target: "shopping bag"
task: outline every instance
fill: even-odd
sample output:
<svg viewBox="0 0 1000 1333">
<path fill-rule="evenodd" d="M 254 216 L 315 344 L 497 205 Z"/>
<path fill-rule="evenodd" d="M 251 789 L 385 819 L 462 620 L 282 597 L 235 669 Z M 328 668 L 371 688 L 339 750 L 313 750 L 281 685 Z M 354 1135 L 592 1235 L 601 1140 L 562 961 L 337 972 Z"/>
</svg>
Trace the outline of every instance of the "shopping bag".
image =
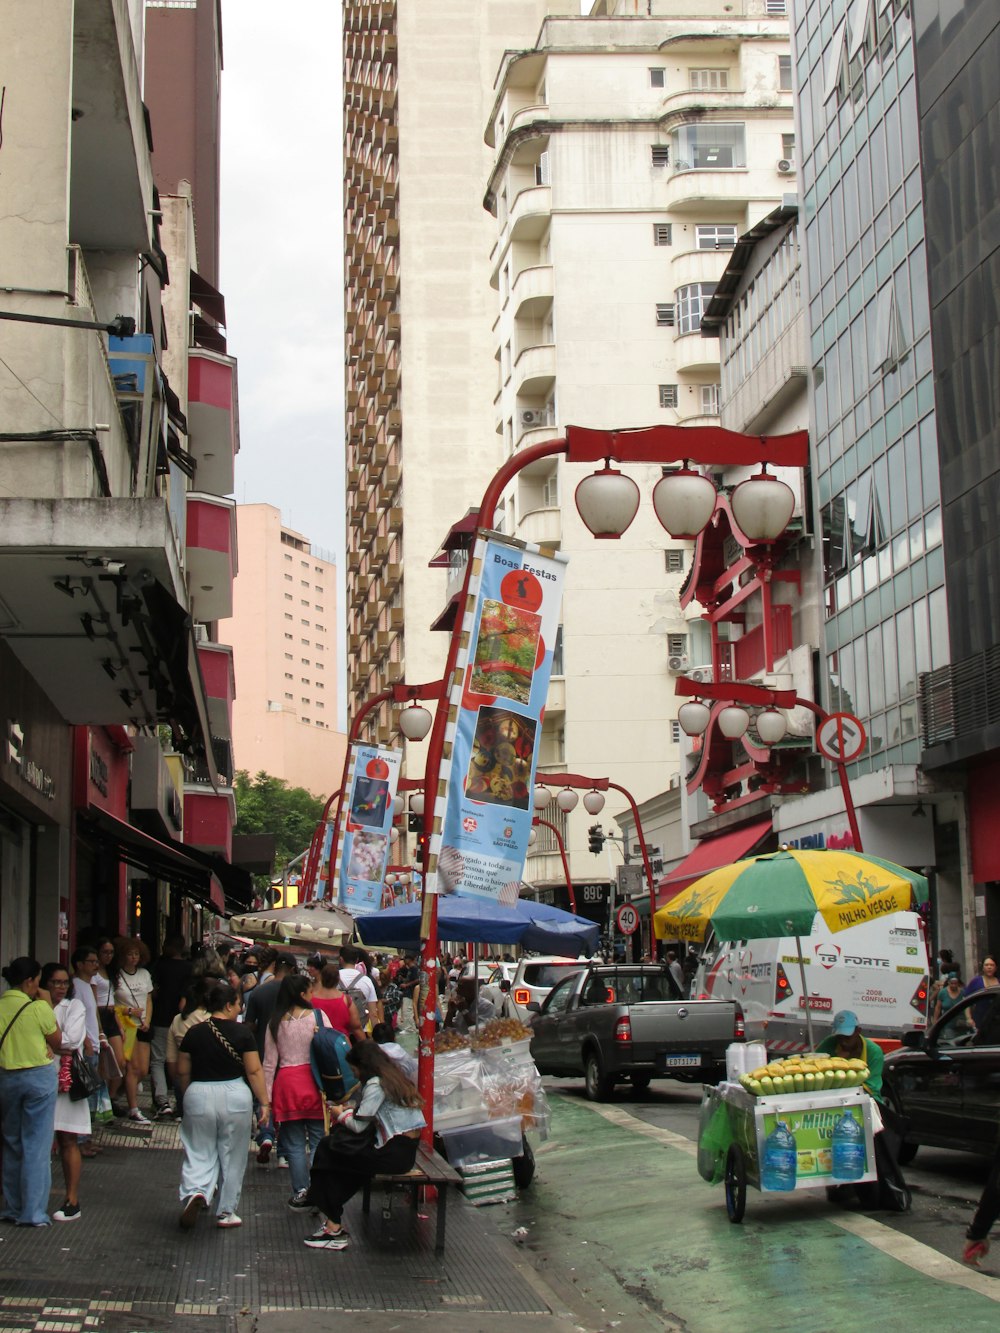
<svg viewBox="0 0 1000 1333">
<path fill-rule="evenodd" d="M 109 1044 L 102 1044 L 100 1049 L 98 1065 L 98 1071 L 101 1078 L 105 1083 L 122 1077 L 122 1071 L 118 1064 L 114 1051 Z"/>
<path fill-rule="evenodd" d="M 724 1178 L 727 1152 L 733 1141 L 727 1105 L 722 1101 L 707 1096 L 702 1104 L 699 1121 L 699 1133 L 697 1155 L 698 1173 L 709 1183 L 716 1184 Z"/>
</svg>

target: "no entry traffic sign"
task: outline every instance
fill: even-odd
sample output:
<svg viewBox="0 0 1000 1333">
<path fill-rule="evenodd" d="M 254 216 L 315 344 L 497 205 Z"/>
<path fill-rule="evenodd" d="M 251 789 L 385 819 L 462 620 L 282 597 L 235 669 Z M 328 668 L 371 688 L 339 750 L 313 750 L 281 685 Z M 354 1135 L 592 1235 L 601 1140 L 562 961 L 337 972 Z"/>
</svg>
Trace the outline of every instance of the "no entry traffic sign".
<svg viewBox="0 0 1000 1333">
<path fill-rule="evenodd" d="M 626 935 L 634 934 L 639 926 L 639 915 L 636 909 L 628 902 L 618 907 L 616 914 L 616 925 L 619 932 Z"/>
<path fill-rule="evenodd" d="M 826 758 L 836 763 L 850 763 L 859 756 L 865 747 L 867 739 L 864 726 L 858 718 L 848 713 L 838 712 L 827 716 L 816 730 L 816 746 Z"/>
</svg>

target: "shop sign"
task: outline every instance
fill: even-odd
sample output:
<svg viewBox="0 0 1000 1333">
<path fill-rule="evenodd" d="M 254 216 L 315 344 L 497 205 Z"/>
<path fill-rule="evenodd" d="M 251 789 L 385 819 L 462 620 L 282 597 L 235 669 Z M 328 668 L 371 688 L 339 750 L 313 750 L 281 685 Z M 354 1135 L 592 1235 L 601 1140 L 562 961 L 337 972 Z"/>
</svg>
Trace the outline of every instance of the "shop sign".
<svg viewBox="0 0 1000 1333">
<path fill-rule="evenodd" d="M 393 808 L 401 767 L 401 752 L 367 745 L 352 745 L 347 787 L 349 799 L 342 803 L 336 882 L 339 887 L 338 901 L 354 916 L 370 914 L 380 909 L 391 843 Z M 325 840 L 324 853 L 328 873 L 329 849 Z M 316 888 L 318 897 L 325 888 L 325 879 L 323 885 Z M 332 843 L 332 824 L 326 831 Z"/>
<path fill-rule="evenodd" d="M 7 725 L 6 760 L 18 774 L 23 782 L 49 801 L 55 798 L 55 779 L 25 754 L 25 732 L 18 722 L 8 719 Z"/>
<path fill-rule="evenodd" d="M 778 1112 L 764 1112 L 760 1138 L 764 1142 L 780 1121 L 785 1124 L 795 1140 L 798 1178 L 832 1176 L 832 1142 L 835 1127 L 846 1111 L 856 1121 L 864 1135 L 865 1127 L 863 1111 L 859 1105 L 841 1106 L 809 1110 L 796 1110 L 783 1106 Z M 865 1133 L 866 1159 L 869 1150 Z"/>
<path fill-rule="evenodd" d="M 435 802 L 435 818 L 428 891 L 488 899 L 512 905 L 519 896 L 534 814 L 532 798 L 544 712 L 560 616 L 565 557 L 543 555 L 538 547 L 495 537 L 477 539 L 470 587 L 471 611 L 466 607 L 467 627 L 449 701 L 454 723 L 449 725 L 450 754 L 442 768 L 442 793 Z"/>
</svg>

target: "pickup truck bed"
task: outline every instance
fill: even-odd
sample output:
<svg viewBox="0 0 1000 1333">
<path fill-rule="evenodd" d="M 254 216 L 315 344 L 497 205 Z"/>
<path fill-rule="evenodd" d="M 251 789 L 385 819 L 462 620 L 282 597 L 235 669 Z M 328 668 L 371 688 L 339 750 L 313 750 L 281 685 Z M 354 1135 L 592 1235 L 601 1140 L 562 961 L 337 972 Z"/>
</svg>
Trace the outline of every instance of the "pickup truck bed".
<svg viewBox="0 0 1000 1333">
<path fill-rule="evenodd" d="M 668 969 L 657 966 L 591 965 L 556 985 L 532 1020 L 531 1054 L 541 1073 L 561 1076 L 584 1075 L 588 1097 L 595 1101 L 609 1096 L 616 1082 L 628 1080 L 636 1088 L 645 1088 L 654 1077 L 714 1082 L 724 1075 L 726 1047 L 743 1036 L 742 1012 L 733 1001 L 681 999 Z"/>
</svg>

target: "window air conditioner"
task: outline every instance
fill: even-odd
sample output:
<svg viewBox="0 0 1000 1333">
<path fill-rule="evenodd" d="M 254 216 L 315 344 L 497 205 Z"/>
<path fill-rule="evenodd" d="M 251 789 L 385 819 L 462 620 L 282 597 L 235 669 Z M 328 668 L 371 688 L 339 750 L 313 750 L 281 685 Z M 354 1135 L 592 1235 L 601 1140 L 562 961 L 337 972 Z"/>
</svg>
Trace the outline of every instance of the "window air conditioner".
<svg viewBox="0 0 1000 1333">
<path fill-rule="evenodd" d="M 676 673 L 680 673 L 686 671 L 689 665 L 689 657 L 686 655 L 675 654 L 668 657 L 668 667 L 671 672 Z"/>
<path fill-rule="evenodd" d="M 711 664 L 690 669 L 687 673 L 689 679 L 702 683 L 712 683 L 713 677 L 713 672 Z"/>
<path fill-rule="evenodd" d="M 796 167 L 792 159 L 778 159 L 777 166 L 777 170 L 779 174 L 790 174 L 794 173 Z"/>
</svg>

